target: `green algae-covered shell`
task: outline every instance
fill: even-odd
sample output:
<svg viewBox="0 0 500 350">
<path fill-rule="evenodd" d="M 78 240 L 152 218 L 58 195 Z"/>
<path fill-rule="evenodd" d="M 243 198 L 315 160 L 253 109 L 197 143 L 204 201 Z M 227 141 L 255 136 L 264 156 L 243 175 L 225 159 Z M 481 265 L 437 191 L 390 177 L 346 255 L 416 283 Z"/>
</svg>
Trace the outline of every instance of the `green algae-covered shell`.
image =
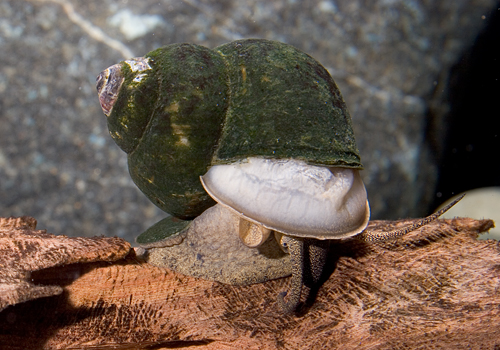
<svg viewBox="0 0 500 350">
<path fill-rule="evenodd" d="M 324 67 L 313 58 L 289 45 L 273 41 L 249 39 L 236 41 L 211 49 L 191 44 L 174 44 L 152 51 L 143 58 L 125 61 L 106 70 L 98 79 L 99 98 L 108 119 L 110 134 L 121 148 L 128 153 L 129 171 L 135 183 L 161 209 L 179 218 L 188 219 L 198 215 L 214 203 L 202 187 L 199 179 L 211 166 L 241 161 L 248 157 L 293 158 L 315 165 L 362 168 L 352 129 L 350 117 L 344 101 L 336 84 Z"/>
<path fill-rule="evenodd" d="M 351 124 L 351 119 L 344 101 L 336 84 L 324 67 L 310 56 L 289 45 L 274 41 L 260 40 L 242 40 L 220 46 L 215 49 L 224 57 L 228 70 L 230 104 L 225 117 L 225 124 L 212 164 L 228 163 L 251 156 L 260 156 L 268 158 L 293 158 L 303 160 L 310 164 L 362 168 Z"/>
</svg>

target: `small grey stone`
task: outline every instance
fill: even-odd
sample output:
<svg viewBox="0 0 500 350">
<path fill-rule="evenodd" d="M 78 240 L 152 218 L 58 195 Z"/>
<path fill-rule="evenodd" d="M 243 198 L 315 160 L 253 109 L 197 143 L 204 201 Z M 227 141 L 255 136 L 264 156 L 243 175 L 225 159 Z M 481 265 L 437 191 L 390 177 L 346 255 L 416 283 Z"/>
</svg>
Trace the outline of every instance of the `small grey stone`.
<svg viewBox="0 0 500 350">
<path fill-rule="evenodd" d="M 257 248 L 248 248 L 240 240 L 238 234 L 238 226 L 239 218 L 227 209 L 218 204 L 207 210 L 194 220 L 187 233 L 186 237 L 181 244 L 163 248 L 152 248 L 148 250 L 148 262 L 159 267 L 165 267 L 183 274 L 233 285 L 246 285 L 263 282 L 269 280 L 289 276 L 291 272 L 289 255 L 282 252 L 273 235 L 261 246 Z"/>
</svg>

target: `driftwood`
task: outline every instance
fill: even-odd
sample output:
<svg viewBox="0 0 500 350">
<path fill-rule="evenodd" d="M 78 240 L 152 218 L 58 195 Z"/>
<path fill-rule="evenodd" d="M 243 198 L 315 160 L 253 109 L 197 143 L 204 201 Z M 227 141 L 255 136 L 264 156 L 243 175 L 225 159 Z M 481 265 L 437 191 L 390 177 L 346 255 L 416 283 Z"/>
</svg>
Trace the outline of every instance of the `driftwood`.
<svg viewBox="0 0 500 350">
<path fill-rule="evenodd" d="M 60 284 L 48 285 L 36 285 L 31 276 L 31 272 L 53 267 L 79 263 L 86 263 L 100 261 L 113 261 L 122 259 L 130 252 L 130 244 L 121 239 L 100 237 L 89 238 L 58 236 L 47 233 L 41 230 L 35 230 L 37 221 L 30 217 L 0 219 L 0 311 L 10 305 L 43 297 L 61 294 L 64 290 Z"/>
<path fill-rule="evenodd" d="M 34 221 L 26 218 L 0 221 L 0 302 L 6 307 L 0 313 L 0 349 L 162 349 L 173 348 L 206 349 L 330 349 L 495 349 L 500 347 L 500 253 L 497 241 L 479 241 L 475 237 L 493 226 L 492 221 L 466 219 L 438 220 L 398 240 L 381 244 L 352 241 L 334 245 L 326 281 L 317 291 L 311 290 L 300 315 L 283 316 L 276 304 L 276 295 L 288 287 L 288 278 L 242 287 L 232 286 L 185 276 L 146 263 L 137 257 L 124 241 L 117 238 L 73 239 L 49 235 L 35 230 Z M 411 223 L 407 220 L 395 222 L 370 222 L 369 230 L 386 230 Z M 41 289 L 56 290 L 53 296 L 43 297 L 37 291 Z M 17 300 L 3 288 L 19 291 Z M 91 248 L 75 247 L 75 240 L 82 244 Z M 38 243 L 29 245 L 35 235 Z"/>
</svg>

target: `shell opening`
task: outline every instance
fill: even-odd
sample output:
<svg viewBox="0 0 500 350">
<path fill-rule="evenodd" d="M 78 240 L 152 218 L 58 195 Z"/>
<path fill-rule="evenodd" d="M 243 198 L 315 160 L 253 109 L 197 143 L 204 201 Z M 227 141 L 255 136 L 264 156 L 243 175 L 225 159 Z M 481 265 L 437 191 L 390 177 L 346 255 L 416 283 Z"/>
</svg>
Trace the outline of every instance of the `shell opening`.
<svg viewBox="0 0 500 350">
<path fill-rule="evenodd" d="M 283 160 L 273 159 L 249 158 L 246 162 L 214 166 L 201 178 L 204 188 L 216 201 L 233 210 L 245 219 L 262 225 L 268 229 L 278 231 L 290 236 L 323 239 L 339 239 L 353 236 L 363 231 L 368 222 L 370 213 L 366 190 L 357 169 L 331 168 L 309 165 L 304 162 L 292 159 Z"/>
</svg>

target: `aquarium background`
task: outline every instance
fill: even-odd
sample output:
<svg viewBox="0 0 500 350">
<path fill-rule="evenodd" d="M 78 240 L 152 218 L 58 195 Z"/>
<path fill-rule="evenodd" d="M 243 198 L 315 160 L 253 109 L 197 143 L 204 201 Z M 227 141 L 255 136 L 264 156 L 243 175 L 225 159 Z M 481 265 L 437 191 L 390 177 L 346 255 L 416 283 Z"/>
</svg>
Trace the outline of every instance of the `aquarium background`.
<svg viewBox="0 0 500 350">
<path fill-rule="evenodd" d="M 130 241 L 142 231 L 165 216 L 133 184 L 128 174 L 126 156 L 111 139 L 95 92 L 95 78 L 103 69 L 124 59 L 144 54 L 169 43 L 192 42 L 212 48 L 223 43 L 243 38 L 262 38 L 281 41 L 295 46 L 319 60 L 330 72 L 340 88 L 350 110 L 364 169 L 362 173 L 368 192 L 374 220 L 424 216 L 452 195 L 473 188 L 499 185 L 499 83 L 500 2 L 490 0 L 418 1 L 376 0 L 285 1 L 119 0 L 0 0 L 0 216 L 34 216 L 38 221 L 38 227 L 54 233 L 76 236 L 117 235 Z"/>
</svg>

